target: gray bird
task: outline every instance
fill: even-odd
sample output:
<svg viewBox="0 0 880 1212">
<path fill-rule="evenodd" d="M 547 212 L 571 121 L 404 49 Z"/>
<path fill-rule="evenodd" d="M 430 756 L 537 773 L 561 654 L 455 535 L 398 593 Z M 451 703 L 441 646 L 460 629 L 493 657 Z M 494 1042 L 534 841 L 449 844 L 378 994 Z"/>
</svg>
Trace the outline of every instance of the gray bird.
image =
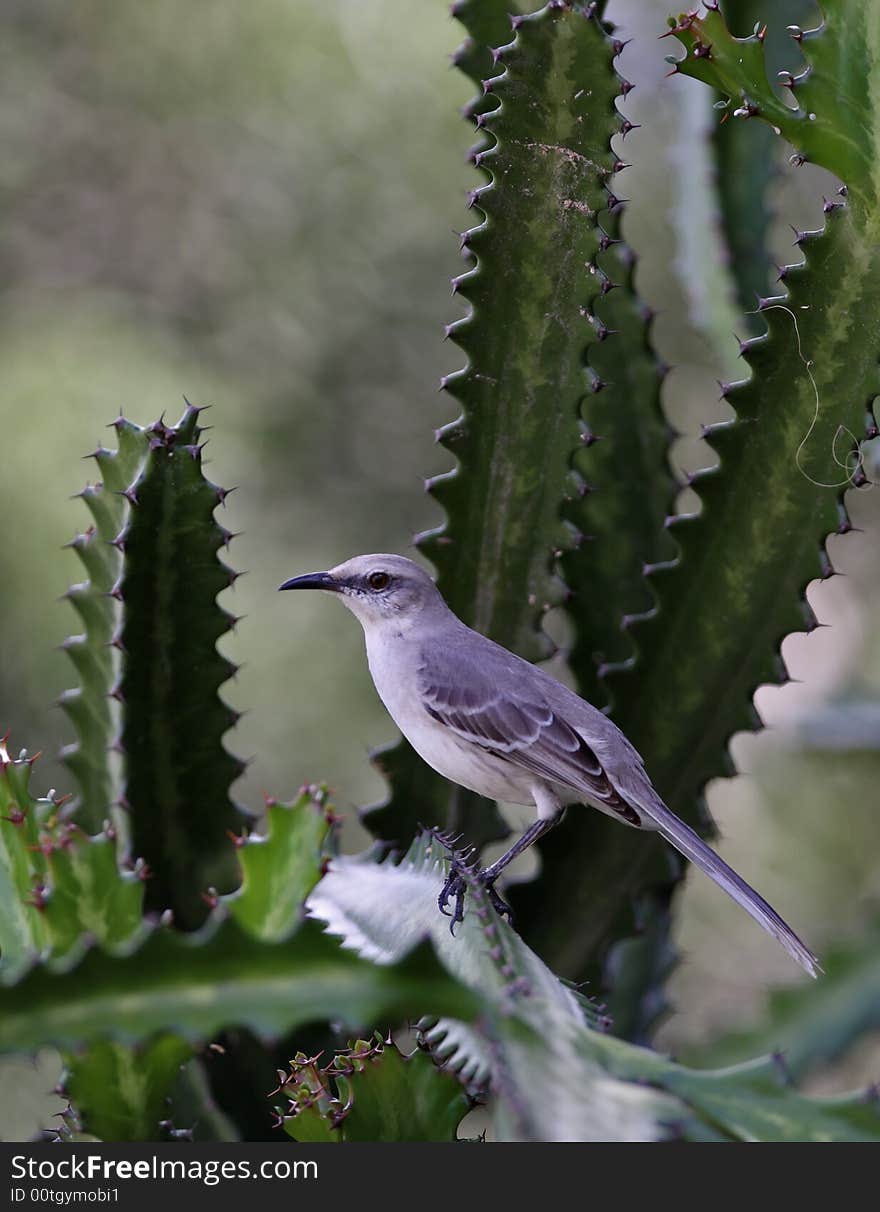
<svg viewBox="0 0 880 1212">
<path fill-rule="evenodd" d="M 295 577 L 280 586 L 282 590 L 315 589 L 336 593 L 363 625 L 370 671 L 378 694 L 401 732 L 427 764 L 446 778 L 492 800 L 534 806 L 538 818 L 499 860 L 468 875 L 481 881 L 499 912 L 510 911 L 494 890 L 495 881 L 510 862 L 560 821 L 566 805 L 585 802 L 630 827 L 655 830 L 720 886 L 777 940 L 814 978 L 821 971 L 816 958 L 768 903 L 666 806 L 650 782 L 639 753 L 608 717 L 542 670 L 464 625 L 446 604 L 428 573 L 410 560 L 397 555 L 375 554 L 356 557 L 328 571 Z M 461 918 L 466 883 L 460 867 L 454 862 L 438 903 L 443 913 L 454 900 L 453 923 Z"/>
</svg>

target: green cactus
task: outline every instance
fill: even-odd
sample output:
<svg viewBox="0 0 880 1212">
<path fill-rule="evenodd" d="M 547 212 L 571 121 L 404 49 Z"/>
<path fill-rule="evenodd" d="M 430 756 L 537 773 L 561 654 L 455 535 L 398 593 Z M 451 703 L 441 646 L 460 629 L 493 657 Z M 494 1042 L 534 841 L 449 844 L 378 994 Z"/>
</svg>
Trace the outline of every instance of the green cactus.
<svg viewBox="0 0 880 1212">
<path fill-rule="evenodd" d="M 168 1096 L 183 1065 L 190 1060 L 192 1049 L 188 1042 L 165 1032 L 135 1048 L 107 1040 L 94 1043 L 84 1054 L 68 1059 L 68 1070 L 63 1080 L 62 1091 L 70 1101 L 75 1130 L 112 1141 L 155 1140 L 161 1138 L 162 1128 L 168 1117 Z"/>
<path fill-rule="evenodd" d="M 498 6 L 468 0 L 453 9 L 470 36 L 457 58 L 467 76 L 484 79 L 484 92 L 467 111 L 484 137 L 471 157 L 487 181 L 468 197 L 479 221 L 461 236 L 471 267 L 452 284 L 470 310 L 447 328 L 449 336 L 466 356 L 465 368 L 444 378 L 442 385 L 461 406 L 461 416 L 438 430 L 438 439 L 456 460 L 456 468 L 430 481 L 429 491 L 447 512 L 448 522 L 440 531 L 422 536 L 419 546 L 438 568 L 439 583 L 450 605 L 466 622 L 531 659 L 547 655 L 551 645 L 539 626 L 544 613 L 565 594 L 554 568 L 554 559 L 580 539 L 574 527 L 560 517 L 560 501 L 581 491 L 582 479 L 571 466 L 572 452 L 591 437 L 578 415 L 580 400 L 599 381 L 586 364 L 587 353 L 606 332 L 595 312 L 598 298 L 613 285 L 602 259 L 616 202 L 610 185 L 618 163 L 609 143 L 622 124 L 613 104 L 621 89 L 612 67 L 613 49 L 597 18 L 584 8 L 551 4 L 536 15 L 514 17 L 515 39 Z M 393 787 L 389 804 L 368 814 L 367 825 L 381 836 L 408 841 L 422 819 L 485 838 L 489 806 L 434 776 L 405 745 L 378 758 Z"/>
<path fill-rule="evenodd" d="M 312 1081 L 314 1063 L 300 1057 L 269 1098 L 285 1093 L 306 1117 L 299 1124 L 308 1140 L 332 1138 L 345 1079 L 354 1110 L 342 1133 L 347 1139 L 411 1138 L 450 1133 L 466 1105 L 453 1073 L 477 1090 L 489 1085 L 495 1096 L 495 1132 L 505 1140 L 647 1140 L 674 1137 L 697 1140 L 879 1140 L 880 1120 L 876 1106 L 861 1094 L 832 1100 L 809 1100 L 792 1089 L 782 1068 L 768 1060 L 723 1071 L 695 1071 L 602 1032 L 593 1014 L 491 910 L 477 885 L 470 890 L 475 908 L 454 940 L 436 914 L 436 897 L 445 875 L 433 842 L 421 841 L 399 865 L 350 859 L 336 861 L 309 900 L 310 912 L 342 939 L 342 947 L 313 922 L 300 925 L 287 938 L 270 943 L 245 932 L 220 909 L 202 935 L 184 935 L 156 926 L 139 948 L 122 954 L 92 949 L 67 973 L 39 966 L 3 992 L 0 1048 L 26 1049 L 49 1041 L 92 1047 L 66 1085 L 106 1130 L 149 1129 L 189 1045 L 209 1041 L 220 1028 L 242 1023 L 264 1037 L 326 1015 L 352 1021 L 396 1021 L 402 1016 L 431 1012 L 422 1029 L 428 1052 L 403 1079 L 402 1060 L 387 1052 L 375 1071 L 366 1056 L 331 1066 L 337 1093 L 325 1087 L 326 1106 Z M 128 1074 L 128 1102 L 108 1100 L 106 1078 L 112 1072 Z M 298 1139 L 296 1115 L 284 1125 Z"/>
<path fill-rule="evenodd" d="M 188 406 L 180 422 L 171 428 L 160 421 L 148 429 L 149 452 L 139 473 L 126 490 L 130 506 L 127 523 L 115 540 L 123 556 L 120 579 L 112 591 L 122 603 L 121 645 L 124 655 L 117 694 L 123 706 L 120 743 L 124 758 L 123 800 L 130 823 L 132 849 L 150 868 L 146 907 L 161 911 L 171 908 L 181 928 L 197 927 L 208 913 L 202 896 L 209 886 L 232 887 L 233 867 L 228 832 L 239 827 L 242 818 L 230 799 L 230 788 L 245 766 L 224 748 L 222 737 L 236 723 L 237 715 L 220 697 L 220 687 L 236 672 L 236 666 L 217 651 L 217 641 L 234 626 L 235 617 L 215 603 L 218 595 L 238 577 L 217 556 L 232 536 L 214 520 L 214 510 L 225 501 L 226 491 L 210 483 L 203 474 L 198 409 Z"/>
<path fill-rule="evenodd" d="M 287 1135 L 300 1142 L 382 1141 L 451 1141 L 456 1139 L 456 1130 L 470 1104 L 459 1080 L 437 1068 L 424 1051 L 417 1050 L 405 1057 L 391 1040 L 377 1035 L 371 1040 L 359 1040 L 335 1054 L 329 1064 L 319 1068 L 318 1059 L 300 1054 L 294 1058 L 278 1093 L 287 1100 L 279 1109 Z"/>
<path fill-rule="evenodd" d="M 96 451 L 104 485 L 84 492 L 96 525 L 73 542 L 89 579 L 69 592 L 86 631 L 66 644 L 82 683 L 62 700 L 78 736 L 65 758 L 80 787 L 78 803 L 31 793 L 31 760 L 0 747 L 0 1051 L 64 1048 L 65 1133 L 109 1139 L 181 1139 L 203 1118 L 208 1136 L 233 1136 L 250 1109 L 211 1102 L 211 1047 L 249 1065 L 265 1109 L 279 1108 L 275 1140 L 453 1139 L 470 1097 L 490 1095 L 497 1140 L 878 1141 L 880 1117 L 870 1092 L 823 1100 L 801 1095 L 779 1057 L 700 1071 L 640 1046 L 662 1007 L 677 860 L 653 840 L 577 811 L 541 848 L 542 878 L 513 896 L 526 941 L 495 915 L 480 884 L 471 881 L 466 918 L 454 937 L 436 908 L 447 860 L 434 835 L 418 837 L 403 860 L 339 856 L 325 790 L 307 786 L 290 804 L 267 800 L 265 825 L 245 836 L 229 792 L 242 767 L 222 743 L 236 716 L 219 695 L 235 668 L 216 648 L 234 621 L 216 599 L 235 577 L 217 557 L 230 537 L 213 516 L 225 493 L 204 479 L 198 410 L 188 406 L 178 426 L 117 424 L 119 451 Z M 595 4 L 554 3 L 508 28 L 497 0 L 464 0 L 455 10 L 469 32 L 458 66 L 488 86 L 468 109 L 481 134 L 473 157 L 488 181 L 472 197 L 481 219 L 462 241 L 472 266 L 456 283 L 472 312 L 449 329 L 468 364 L 445 382 L 463 410 L 438 436 L 458 465 L 430 485 L 448 523 L 422 540 L 451 605 L 470 623 L 535 660 L 550 650 L 541 626 L 547 605 L 563 603 L 574 635 L 568 661 L 581 691 L 607 707 L 642 752 L 659 789 L 676 810 L 697 821 L 706 780 L 725 770 L 731 733 L 756 724 L 750 700 L 759 683 L 784 678 L 778 647 L 785 634 L 813 621 L 802 596 L 810 577 L 829 574 L 824 537 L 849 526 L 841 491 L 863 481 L 860 467 L 832 461 L 876 429 L 878 294 L 875 73 L 880 19 L 867 0 L 827 0 L 821 29 L 796 36 L 810 67 L 791 82 L 798 108 L 782 113 L 764 72 L 763 32 L 735 41 L 714 6 L 673 23 L 687 54 L 679 66 L 730 98 L 728 123 L 767 119 L 804 155 L 842 175 L 846 190 L 826 205 L 826 232 L 799 236 L 807 261 L 783 271 L 787 294 L 760 304 L 769 332 L 742 345 L 751 380 L 725 388 L 738 417 L 708 432 L 721 467 L 695 478 L 703 513 L 685 523 L 673 514 L 677 486 L 667 464 L 670 433 L 658 400 L 664 369 L 650 346 L 651 316 L 634 292 L 634 255 L 622 241 L 611 136 L 629 127 L 615 105 L 630 90 L 614 68 L 621 50 Z M 791 1043 L 795 1077 L 844 1049 L 873 1024 L 874 965 L 850 952 L 831 955 L 829 991 L 775 1000 L 771 1031 L 751 1046 Z M 429 776 L 405 746 L 383 757 L 393 779 L 390 802 L 369 818 L 382 837 L 404 839 L 424 817 L 467 825 L 472 839 L 499 833 L 495 810 Z M 343 1024 L 323 1067 L 296 1040 L 326 1021 Z M 418 1018 L 419 1049 L 406 1059 L 389 1040 L 394 1027 Z M 559 979 L 556 971 L 612 986 L 603 1006 Z M 271 1043 L 282 1039 L 295 1059 L 270 1091 Z M 727 199 L 731 247 L 742 200 Z"/>
<path fill-rule="evenodd" d="M 84 566 L 88 579 L 69 587 L 66 596 L 81 618 L 84 631 L 67 639 L 63 646 L 79 675 L 80 686 L 63 693 L 59 703 L 73 724 L 78 738 L 64 749 L 61 757 L 77 781 L 76 820 L 92 833 L 101 829 L 120 793 L 109 751 L 118 739 L 118 706 L 111 695 L 118 677 L 118 604 L 110 594 L 120 573 L 122 555 L 113 544 L 123 527 L 127 509 L 125 491 L 135 478 L 146 453 L 147 440 L 145 432 L 120 416 L 113 425 L 117 436 L 117 450 L 98 447 L 92 454 L 102 478 L 101 483 L 86 486 L 80 494 L 92 517 L 92 525 L 69 544 Z"/>
<path fill-rule="evenodd" d="M 850 529 L 841 491 L 865 482 L 860 470 L 835 464 L 859 439 L 877 434 L 871 404 L 879 388 L 875 333 L 880 312 L 878 245 L 871 237 L 866 180 L 856 194 L 826 202 L 826 232 L 796 234 L 807 260 L 781 271 L 789 294 L 760 303 L 769 334 L 742 344 L 742 354 L 753 375 L 748 381 L 724 386 L 723 394 L 737 410 L 737 421 L 711 426 L 704 436 L 720 458 L 720 467 L 691 478 L 703 502 L 700 516 L 669 519 L 679 552 L 673 568 L 665 563 L 646 571 L 656 600 L 643 616 L 623 619 L 638 654 L 626 667 L 607 670 L 614 719 L 643 754 L 657 788 L 678 813 L 700 822 L 702 790 L 711 778 L 733 772 L 726 746 L 735 731 L 761 727 L 750 699 L 759 685 L 788 679 L 778 651 L 785 635 L 817 623 L 803 596 L 810 580 L 834 574 L 823 545 L 828 534 Z M 564 829 L 541 844 L 546 879 L 520 898 L 529 938 L 554 965 L 571 976 L 596 974 L 592 963 L 627 924 L 630 898 L 660 895 L 658 856 L 647 839 L 615 836 L 597 852 L 594 821 L 572 813 Z M 828 89 L 826 64 L 836 57 L 855 93 L 854 73 L 867 64 L 849 29 L 841 42 L 838 21 L 814 38 L 805 38 L 804 50 L 816 59 L 817 81 L 809 97 L 817 105 Z M 720 15 L 712 10 L 710 30 L 689 15 L 676 30 L 692 50 L 680 67 L 719 88 L 729 81 L 695 45 L 724 44 Z M 784 131 L 803 134 L 809 124 L 811 154 L 827 168 L 841 167 L 840 137 L 817 138 L 810 117 L 786 120 Z M 757 36 L 748 41 L 742 88 L 754 88 L 761 45 Z M 875 22 L 873 8 L 852 5 L 852 20 Z M 825 105 L 817 130 L 834 128 L 836 110 Z M 558 923 L 575 915 L 584 928 L 560 932 Z M 732 74 L 733 51 L 724 50 L 724 70 Z M 861 46 L 873 44 L 864 25 Z M 637 1007 L 629 1007 L 627 1017 L 637 1023 Z M 814 482 L 837 484 L 836 492 Z"/>
<path fill-rule="evenodd" d="M 141 929 L 145 871 L 142 864 L 132 864 L 129 870 L 119 870 L 115 830 L 111 827 L 91 837 L 65 816 L 66 799 L 53 794 L 37 799 L 29 789 L 35 757 L 10 758 L 6 740 L 0 742 L 0 904 L 0 971 L 8 980 L 39 957 L 58 959 L 70 955 L 86 934 L 106 946 L 120 946 L 133 940 Z"/>
</svg>

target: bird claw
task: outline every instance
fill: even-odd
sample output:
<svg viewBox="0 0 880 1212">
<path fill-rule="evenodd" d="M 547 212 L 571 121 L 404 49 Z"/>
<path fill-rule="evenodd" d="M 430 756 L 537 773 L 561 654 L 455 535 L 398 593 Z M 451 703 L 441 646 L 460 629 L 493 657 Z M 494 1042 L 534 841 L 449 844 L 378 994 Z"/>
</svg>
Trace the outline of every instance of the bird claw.
<svg viewBox="0 0 880 1212">
<path fill-rule="evenodd" d="M 441 913 L 450 918 L 450 933 L 455 936 L 455 926 L 464 920 L 464 902 L 469 885 L 478 884 L 483 888 L 493 909 L 512 924 L 513 916 L 511 908 L 496 891 L 494 885 L 497 875 L 490 874 L 489 870 L 469 865 L 468 860 L 472 852 L 464 855 L 452 854 L 449 874 L 438 897 L 437 904 Z M 449 913 L 449 902 L 454 900 L 454 909 Z"/>
</svg>

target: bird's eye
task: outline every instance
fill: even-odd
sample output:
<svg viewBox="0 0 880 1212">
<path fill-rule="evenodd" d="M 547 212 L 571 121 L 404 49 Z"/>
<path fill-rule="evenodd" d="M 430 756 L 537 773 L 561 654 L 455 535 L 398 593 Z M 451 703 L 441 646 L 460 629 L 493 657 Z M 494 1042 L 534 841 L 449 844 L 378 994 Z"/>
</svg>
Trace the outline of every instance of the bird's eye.
<svg viewBox="0 0 880 1212">
<path fill-rule="evenodd" d="M 381 571 L 375 571 L 370 573 L 367 579 L 370 588 L 376 591 L 384 590 L 390 584 L 391 578 L 388 573 Z"/>
</svg>

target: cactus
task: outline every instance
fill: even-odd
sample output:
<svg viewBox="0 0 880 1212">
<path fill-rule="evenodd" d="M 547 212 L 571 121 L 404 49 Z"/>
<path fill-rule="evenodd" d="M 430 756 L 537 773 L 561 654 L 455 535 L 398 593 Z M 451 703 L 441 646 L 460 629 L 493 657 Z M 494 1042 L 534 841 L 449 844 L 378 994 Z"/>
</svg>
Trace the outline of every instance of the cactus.
<svg viewBox="0 0 880 1212">
<path fill-rule="evenodd" d="M 107 946 L 120 946 L 133 940 L 141 929 L 144 865 L 134 863 L 128 871 L 118 869 L 116 832 L 110 826 L 102 833 L 90 837 L 63 815 L 67 799 L 53 793 L 37 799 L 30 790 L 33 765 L 39 755 L 10 758 L 7 737 L 0 741 L 0 904 L 0 970 L 8 980 L 38 957 L 59 959 L 69 956 L 85 934 Z"/>
<path fill-rule="evenodd" d="M 120 744 L 124 757 L 123 800 L 130 820 L 132 849 L 152 871 L 146 906 L 161 911 L 171 908 L 180 927 L 194 928 L 208 912 L 201 895 L 209 885 L 232 886 L 231 853 L 226 833 L 240 825 L 241 818 L 230 799 L 230 788 L 245 766 L 224 748 L 221 737 L 236 723 L 236 713 L 222 701 L 218 690 L 237 668 L 216 650 L 217 641 L 235 624 L 235 617 L 215 603 L 219 593 L 234 583 L 237 575 L 217 558 L 232 536 L 213 519 L 227 492 L 203 477 L 198 409 L 188 406 L 179 424 L 170 428 L 161 420 L 147 430 L 150 451 L 136 479 L 125 489 L 130 506 L 127 522 L 114 541 L 123 555 L 121 576 L 113 591 L 122 603 L 121 645 L 123 657 L 120 681 L 114 691 L 123 706 Z"/>
<path fill-rule="evenodd" d="M 29 788 L 35 757 L 10 760 L 5 742 L 0 745 L 0 899 L 5 910 L 0 915 L 0 978 L 11 981 L 37 959 L 69 962 L 90 938 L 108 948 L 132 947 L 143 933 L 144 865 L 138 862 L 120 870 L 116 832 L 109 824 L 103 832 L 91 837 L 65 816 L 65 796 L 34 797 Z M 141 1049 L 103 1041 L 83 1053 L 66 1057 L 67 1070 L 61 1089 L 76 1105 L 75 1122 L 104 1139 L 149 1139 L 159 1117 L 156 1111 L 179 1067 L 192 1051 L 186 1043 L 164 1034 Z"/>
<path fill-rule="evenodd" d="M 343 948 L 314 923 L 292 924 L 292 933 L 274 943 L 243 931 L 222 903 L 201 935 L 184 935 L 154 924 L 138 948 L 114 953 L 93 948 L 67 972 L 38 966 L 3 991 L 0 1048 L 26 1049 L 48 1041 L 91 1048 L 66 1083 L 79 1102 L 72 1121 L 117 1132 L 156 1132 L 155 1117 L 188 1047 L 213 1038 L 219 1028 L 242 1023 L 264 1037 L 323 1015 L 375 1022 L 426 1011 L 436 1016 L 422 1027 L 431 1058 L 417 1060 L 418 1081 L 401 1082 L 401 1063 L 386 1055 L 378 1077 L 352 1081 L 354 1113 L 347 1130 L 353 1140 L 359 1122 L 373 1140 L 377 1118 L 390 1136 L 402 1119 L 401 1098 L 414 1099 L 424 1117 L 419 1139 L 435 1131 L 438 1115 L 448 1131 L 465 1106 L 458 1086 L 426 1066 L 437 1064 L 475 1084 L 488 1079 L 496 1095 L 495 1127 L 501 1139 L 648 1140 L 674 1136 L 703 1140 L 880 1140 L 878 1110 L 861 1096 L 829 1100 L 808 1100 L 787 1086 L 773 1060 L 718 1072 L 694 1071 L 604 1033 L 581 999 L 559 982 L 504 922 L 493 921 L 477 887 L 471 890 L 479 909 L 465 920 L 460 940 L 452 940 L 434 911 L 444 873 L 433 842 L 422 840 L 400 864 L 338 859 L 308 901 L 310 912 L 343 938 Z M 297 1107 L 305 1109 L 308 1063 L 301 1058 L 281 1081 Z M 108 1076 L 127 1074 L 126 1101 L 108 1097 Z M 289 855 L 280 831 L 262 844 Z M 321 1127 L 309 1115 L 302 1126 L 313 1140 Z M 161 1131 L 187 1133 L 176 1119 Z M 419 943 L 427 923 L 432 941 Z M 285 1126 L 295 1135 L 296 1117 Z M 293 813 L 302 829 L 307 818 Z"/>
<path fill-rule="evenodd" d="M 81 618 L 84 631 L 67 639 L 63 646 L 79 675 L 80 686 L 63 693 L 59 703 L 76 729 L 77 740 L 64 748 L 61 757 L 77 781 L 79 793 L 74 805 L 77 822 L 93 833 L 100 830 L 119 794 L 109 751 L 118 739 L 118 706 L 111 696 L 118 677 L 118 650 L 113 646 L 118 632 L 118 604 L 111 594 L 120 572 L 121 554 L 113 544 L 123 526 L 128 505 L 124 493 L 134 479 L 146 453 L 147 441 L 144 431 L 120 416 L 113 425 L 117 438 L 116 451 L 99 446 L 92 454 L 102 477 L 101 483 L 87 485 L 80 495 L 92 517 L 92 525 L 74 538 L 70 545 L 85 568 L 87 579 L 69 587 L 66 596 Z"/>
<path fill-rule="evenodd" d="M 823 545 L 827 535 L 850 529 L 841 490 L 863 483 L 861 471 L 837 467 L 832 452 L 847 453 L 853 441 L 877 433 L 870 405 L 878 389 L 873 317 L 880 316 L 876 241 L 870 239 L 867 181 L 859 180 L 855 192 L 827 201 L 825 233 L 795 233 L 806 262 L 780 271 L 789 294 L 760 301 L 769 333 L 741 345 L 752 379 L 721 388 L 737 412 L 737 421 L 710 426 L 705 436 L 720 458 L 720 468 L 690 478 L 703 502 L 700 516 L 667 519 L 680 551 L 674 565 L 646 569 L 656 601 L 643 616 L 623 619 L 637 650 L 635 660 L 605 673 L 615 720 L 643 754 L 657 788 L 676 811 L 696 822 L 703 816 L 701 793 L 710 778 L 733 772 L 726 745 L 735 731 L 761 727 L 750 699 L 759 685 L 788 679 L 778 651 L 785 635 L 817 625 L 803 594 L 810 580 L 834 575 Z M 645 838 L 612 838 L 596 852 L 594 821 L 572 814 L 565 832 L 540 843 L 547 878 L 522 894 L 518 907 L 529 938 L 554 965 L 569 975 L 595 975 L 590 961 L 629 925 L 629 899 L 662 896 L 655 852 Z M 818 76 L 808 98 L 817 108 L 828 89 L 827 62 L 843 57 L 847 82 L 864 64 L 858 42 L 836 22 L 802 42 Z M 680 68 L 720 88 L 727 81 L 695 47 L 725 45 L 719 13 L 709 11 L 710 27 L 689 16 L 675 29 L 691 49 Z M 847 167 L 833 132 L 836 110 L 825 105 L 815 123 L 805 114 L 779 123 L 785 133 L 810 135 L 804 146 L 828 169 Z M 743 90 L 757 87 L 755 62 L 762 51 L 758 35 L 748 41 Z M 559 932 L 558 923 L 581 913 L 582 930 Z M 730 73 L 737 55 L 726 49 L 722 64 Z M 864 21 L 877 20 L 872 8 L 861 6 Z M 633 1023 L 641 1017 L 637 1007 L 626 1011 Z M 850 166 L 860 173 L 863 157 L 857 155 Z M 863 337 L 853 341 L 853 316 Z M 840 443 L 840 425 L 853 436 Z M 820 487 L 813 481 L 838 484 L 837 490 Z"/>
<path fill-rule="evenodd" d="M 693 1070 L 607 1034 L 592 1008 L 585 1008 L 503 921 L 491 917 L 485 904 L 464 919 L 459 940 L 452 939 L 433 911 L 445 871 L 423 838 L 399 865 L 338 859 L 310 899 L 311 912 L 359 953 L 384 963 L 397 962 L 427 929 L 443 965 L 487 1000 L 480 1020 L 463 1031 L 461 1022 L 442 1021 L 424 1025 L 424 1036 L 435 1055 L 474 1084 L 487 1077 L 496 1096 L 495 1126 L 501 1140 L 661 1139 L 670 1135 L 692 1140 L 871 1140 L 880 1137 L 880 1117 L 876 1097 L 857 1094 L 832 1100 L 809 1099 L 796 1092 L 782 1062 L 772 1057 L 718 1072 Z M 643 1083 L 625 1091 L 620 1082 Z"/>
<path fill-rule="evenodd" d="M 421 536 L 420 547 L 438 568 L 440 585 L 453 609 L 468 623 L 531 659 L 549 653 L 549 640 L 538 628 L 543 615 L 565 592 L 553 568 L 554 558 L 578 541 L 576 529 L 558 516 L 561 499 L 579 492 L 580 478 L 570 465 L 572 451 L 590 437 L 578 414 L 580 400 L 597 380 L 585 365 L 587 350 L 600 341 L 605 330 L 595 314 L 596 301 L 612 284 L 601 263 L 609 212 L 617 204 L 610 185 L 618 162 L 609 145 L 621 122 L 613 106 L 620 89 L 611 66 L 612 48 L 592 10 L 554 4 L 529 17 L 514 16 L 515 41 L 510 44 L 510 24 L 500 19 L 499 6 L 466 0 L 453 10 L 470 35 L 457 59 L 469 77 L 484 73 L 481 97 L 467 111 L 484 138 L 471 155 L 486 182 L 468 196 L 478 220 L 461 238 L 471 268 L 453 281 L 453 289 L 469 307 L 468 315 L 448 326 L 448 335 L 464 353 L 467 365 L 441 383 L 461 407 L 461 416 L 437 430 L 437 438 L 456 460 L 457 468 L 430 481 L 429 491 L 448 513 L 443 529 Z M 407 747 L 379 756 L 380 766 L 392 779 L 390 804 L 367 815 L 367 824 L 381 836 L 408 841 L 421 819 L 485 837 L 488 808 L 429 773 Z"/>
<path fill-rule="evenodd" d="M 191 1058 L 192 1048 L 187 1042 L 170 1033 L 165 1033 L 135 1048 L 105 1040 L 94 1043 L 84 1054 L 68 1059 L 68 1069 L 63 1079 L 61 1091 L 70 1101 L 70 1118 L 76 1131 L 86 1132 L 103 1140 L 124 1141 L 160 1139 L 168 1112 L 167 1099 L 181 1068 Z"/>
<path fill-rule="evenodd" d="M 732 118 L 732 111 L 726 97 L 720 97 L 715 105 L 727 107 L 716 111 L 711 147 L 717 178 L 716 194 L 729 269 L 738 309 L 744 313 L 752 313 L 756 300 L 769 292 L 771 264 L 767 244 L 771 215 L 768 203 L 769 188 L 779 173 L 774 135 L 772 129 L 754 123 L 747 125 Z M 767 9 L 760 0 L 725 0 L 724 16 L 743 30 L 750 31 L 761 27 Z M 754 317 L 749 317 L 749 333 L 760 331 L 760 322 Z"/>
<path fill-rule="evenodd" d="M 117 424 L 119 451 L 95 451 L 105 482 L 84 492 L 96 526 L 73 542 L 89 578 L 69 592 L 86 632 L 67 644 L 82 685 L 63 699 L 78 736 L 65 758 L 80 787 L 77 805 L 30 791 L 32 760 L 0 748 L 0 1050 L 30 1051 L 50 1043 L 65 1049 L 66 1134 L 129 1139 L 184 1139 L 204 1113 L 215 1136 L 236 1130 L 210 1103 L 210 1048 L 220 1037 L 261 1082 L 273 1042 L 291 1035 L 293 1062 L 264 1101 L 280 1109 L 276 1140 L 451 1139 L 470 1096 L 492 1094 L 492 1125 L 498 1140 L 878 1141 L 880 1118 L 870 1091 L 826 1101 L 801 1095 L 778 1056 L 720 1069 L 690 1069 L 640 1045 L 662 1007 L 677 862 L 650 839 L 578 812 L 542 848 L 543 878 L 514 897 L 526 940 L 495 916 L 478 882 L 469 887 L 469 910 L 455 938 L 435 906 L 447 869 L 435 834 L 418 837 L 403 860 L 335 857 L 334 818 L 321 788 L 307 786 L 290 804 L 267 800 L 265 828 L 244 836 L 229 791 L 242 766 L 222 744 L 236 717 L 219 695 L 234 667 L 215 647 L 235 621 L 216 601 L 235 576 L 217 557 L 231 537 L 213 517 L 226 494 L 204 478 L 198 410 L 188 406 L 178 426 Z M 782 112 L 764 73 L 763 32 L 733 40 L 715 5 L 672 24 L 687 53 L 678 66 L 730 97 L 730 122 L 770 121 L 805 156 L 843 175 L 845 190 L 827 205 L 824 234 L 797 234 L 807 262 L 782 271 L 788 295 L 760 301 L 768 333 L 741 346 L 752 379 L 724 388 L 738 418 L 707 433 L 721 467 L 695 478 L 703 513 L 680 525 L 659 392 L 664 370 L 650 346 L 651 317 L 633 289 L 634 254 L 622 242 L 612 135 L 629 127 L 615 105 L 630 89 L 616 73 L 620 50 L 597 5 L 555 2 L 507 29 L 497 0 L 464 0 L 455 10 L 470 32 L 458 66 L 488 85 L 468 110 L 480 133 L 474 159 L 488 179 L 471 200 L 481 219 L 462 240 L 472 266 L 455 284 L 472 311 L 449 329 L 468 364 L 445 382 L 463 413 L 438 434 L 458 466 L 430 486 L 448 521 L 422 540 L 451 605 L 468 621 L 534 660 L 551 648 L 541 627 L 546 605 L 563 603 L 573 630 L 570 666 L 581 690 L 606 706 L 643 753 L 660 791 L 678 811 L 697 820 L 705 781 L 724 770 L 731 733 L 756 724 L 750 698 L 759 683 L 785 677 L 777 651 L 784 634 L 814 622 L 802 598 L 809 578 L 832 573 L 822 546 L 829 531 L 849 528 L 841 491 L 863 481 L 854 462 L 835 470 L 832 454 L 877 431 L 870 408 L 877 391 L 876 115 L 868 86 L 880 38 L 880 17 L 865 0 L 827 0 L 822 27 L 796 36 L 809 68 L 790 81 L 798 108 Z M 872 1022 L 873 965 L 832 956 L 830 993 L 801 1011 L 801 994 L 773 1004 L 793 1047 L 795 1076 L 844 1048 Z M 369 819 L 382 836 L 404 839 L 426 815 L 448 822 L 483 812 L 470 837 L 499 832 L 490 807 L 451 792 L 400 746 L 383 760 L 393 773 L 391 801 Z M 322 1066 L 296 1042 L 307 1025 L 339 1022 L 351 1041 Z M 612 985 L 603 1005 L 560 980 L 553 969 Z M 419 1051 L 404 1059 L 388 1032 L 418 1016 Z M 223 1105 L 237 1123 L 249 1110 Z M 842 472 L 836 489 L 816 485 Z"/>
<path fill-rule="evenodd" d="M 456 1139 L 456 1128 L 470 1106 L 466 1094 L 455 1077 L 438 1069 L 425 1052 L 416 1049 L 409 1057 L 403 1055 L 392 1041 L 377 1035 L 371 1040 L 357 1040 L 348 1048 L 336 1052 L 329 1064 L 319 1068 L 318 1058 L 297 1054 L 278 1092 L 287 1100 L 287 1114 L 282 1114 L 284 1130 L 298 1142 L 385 1141 L 451 1141 Z"/>
<path fill-rule="evenodd" d="M 295 926 L 307 896 L 322 874 L 324 852 L 329 845 L 336 819 L 327 802 L 326 788 L 305 787 L 295 801 L 283 803 L 267 796 L 265 834 L 251 833 L 235 840 L 241 875 L 241 886 L 223 899 L 235 920 L 244 928 L 267 942 L 284 938 Z"/>
</svg>

